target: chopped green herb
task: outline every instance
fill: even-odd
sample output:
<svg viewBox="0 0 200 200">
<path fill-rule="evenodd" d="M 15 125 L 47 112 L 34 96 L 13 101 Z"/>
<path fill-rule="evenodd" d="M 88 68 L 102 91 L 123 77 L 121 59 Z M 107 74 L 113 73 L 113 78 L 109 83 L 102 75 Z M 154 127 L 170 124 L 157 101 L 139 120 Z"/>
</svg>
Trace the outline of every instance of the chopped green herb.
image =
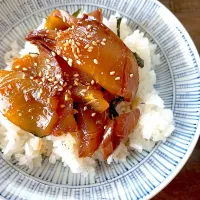
<svg viewBox="0 0 200 200">
<path fill-rule="evenodd" d="M 117 35 L 120 39 L 120 26 L 122 19 L 123 18 L 117 18 Z"/>
<path fill-rule="evenodd" d="M 81 10 L 81 8 L 79 9 L 75 12 L 71 15 L 75 17 L 76 17 L 80 14 Z"/>
<path fill-rule="evenodd" d="M 134 57 L 135 56 L 137 63 L 140 68 L 143 68 L 144 66 L 144 60 L 140 58 L 138 54 L 134 52 L 133 53 Z"/>
</svg>

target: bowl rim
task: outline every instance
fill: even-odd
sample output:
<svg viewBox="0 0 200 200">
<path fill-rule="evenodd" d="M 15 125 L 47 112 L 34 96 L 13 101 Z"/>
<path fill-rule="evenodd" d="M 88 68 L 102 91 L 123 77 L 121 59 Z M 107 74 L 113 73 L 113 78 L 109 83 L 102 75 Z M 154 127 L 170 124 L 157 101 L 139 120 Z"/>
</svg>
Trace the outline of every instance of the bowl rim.
<svg viewBox="0 0 200 200">
<path fill-rule="evenodd" d="M 174 170 L 156 187 L 152 190 L 150 192 L 147 196 L 145 196 L 141 199 L 146 200 L 147 200 L 152 198 L 164 189 L 175 177 L 181 170 L 184 166 L 188 160 L 192 153 L 198 141 L 200 134 L 199 135 L 200 129 L 200 122 L 199 120 L 198 125 L 196 131 L 192 140 L 189 146 L 188 147 L 187 151 L 184 156 Z M 165 9 L 167 14 L 171 16 L 174 22 L 180 29 L 190 45 L 191 50 L 194 55 L 199 70 L 200 72 L 200 61 L 199 54 L 195 45 L 191 37 L 184 26 L 183 25 L 173 13 L 163 4 L 157 0 L 149 0 L 156 4 L 160 6 L 160 8 Z M 0 199 L 5 200 L 7 200 L 2 196 L 0 194 Z M 90 4 L 88 3 L 81 3 L 82 5 L 86 4 Z M 21 22 L 21 20 L 17 23 L 17 24 Z M 43 10 L 42 8 L 40 11 Z M 29 16 L 30 15 L 26 16 L 29 17 Z M 133 0 L 128 0 L 131 1 Z"/>
<path fill-rule="evenodd" d="M 200 122 L 199 120 L 196 132 L 194 135 L 193 139 L 184 156 L 176 167 L 172 172 L 173 173 L 169 174 L 165 180 L 153 190 L 151 191 L 149 195 L 145 196 L 146 197 L 142 198 L 147 200 L 152 198 L 155 196 L 165 188 L 176 176 L 179 173 L 186 163 L 191 155 L 200 137 L 199 131 L 200 133 Z M 162 8 L 166 10 L 167 14 L 171 15 L 172 19 L 173 19 L 175 24 L 177 24 L 177 25 L 183 33 L 187 40 L 190 45 L 190 49 L 191 48 L 197 63 L 199 71 L 200 71 L 200 57 L 196 47 L 191 37 L 184 26 L 174 14 L 163 4 L 157 0 L 150 0 L 153 2 L 157 4 Z"/>
</svg>

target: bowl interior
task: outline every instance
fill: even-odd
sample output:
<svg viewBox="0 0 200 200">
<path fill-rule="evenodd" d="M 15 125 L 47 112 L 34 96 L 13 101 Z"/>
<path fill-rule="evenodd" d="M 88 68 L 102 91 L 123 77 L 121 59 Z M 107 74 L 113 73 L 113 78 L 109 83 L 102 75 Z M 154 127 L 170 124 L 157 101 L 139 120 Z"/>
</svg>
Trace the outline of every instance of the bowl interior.
<svg viewBox="0 0 200 200">
<path fill-rule="evenodd" d="M 104 15 L 107 18 L 116 11 L 128 19 L 128 24 L 132 30 L 138 29 L 145 33 L 149 40 L 158 46 L 156 52 L 161 55 L 161 62 L 160 66 L 156 68 L 157 82 L 155 86 L 165 103 L 165 107 L 173 110 L 176 129 L 166 141 L 158 143 L 151 152 L 144 151 L 140 153 L 131 150 L 126 163 L 114 163 L 109 165 L 104 162 L 98 162 L 95 175 L 91 175 L 84 177 L 79 174 L 73 174 L 68 167 L 64 167 L 60 161 L 57 161 L 55 165 L 49 164 L 47 158 L 43 159 L 42 168 L 31 170 L 23 166 L 19 166 L 14 158 L 9 162 L 0 157 L 0 196 L 7 198 L 14 197 L 18 197 L 23 199 L 34 198 L 45 195 L 47 199 L 57 199 L 59 194 L 63 199 L 67 199 L 71 196 L 78 198 L 94 198 L 97 193 L 99 199 L 106 198 L 116 198 L 135 199 L 144 198 L 155 191 L 161 184 L 164 188 L 164 181 L 170 178 L 171 174 L 177 170 L 188 151 L 191 151 L 197 138 L 196 133 L 199 120 L 199 100 L 200 94 L 198 62 L 189 38 L 179 24 L 173 20 L 174 18 L 166 9 L 155 2 L 150 0 L 144 1 L 137 0 L 127 1 L 89 1 L 70 1 L 66 3 L 51 0 L 45 1 L 20 1 L 14 0 L 0 3 L 0 9 L 2 12 L 0 19 L 1 26 L 0 31 L 1 35 L 0 44 L 0 67 L 5 68 L 4 57 L 5 52 L 9 51 L 11 42 L 16 40 L 22 49 L 24 42 L 24 37 L 28 31 L 36 27 L 42 22 L 42 18 L 47 16 L 54 8 L 66 10 L 72 13 L 81 7 L 84 11 L 90 11 L 102 6 Z"/>
</svg>

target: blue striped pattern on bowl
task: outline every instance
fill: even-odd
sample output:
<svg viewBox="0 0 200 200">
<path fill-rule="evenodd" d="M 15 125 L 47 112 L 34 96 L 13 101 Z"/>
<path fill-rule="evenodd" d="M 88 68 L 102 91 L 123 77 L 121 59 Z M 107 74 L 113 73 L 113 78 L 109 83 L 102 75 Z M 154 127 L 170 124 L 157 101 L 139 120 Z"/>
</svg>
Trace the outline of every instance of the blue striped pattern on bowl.
<svg viewBox="0 0 200 200">
<path fill-rule="evenodd" d="M 199 64 L 199 59 L 198 54 L 189 36 L 183 27 L 173 15 L 163 6 L 155 0 L 73 0 L 66 1 L 62 0 L 8 0 L 6 1 L 0 1 L 0 68 L 5 67 L 4 58 L 5 52 L 9 50 L 10 43 L 15 39 L 23 48 L 25 34 L 31 29 L 36 27 L 41 23 L 42 17 L 47 16 L 50 11 L 56 8 L 64 9 L 71 13 L 75 11 L 80 7 L 84 10 L 89 11 L 101 7 L 103 8 L 104 16 L 108 17 L 116 11 L 128 19 L 128 24 L 133 30 L 138 29 L 145 32 L 146 37 L 158 45 L 157 52 L 161 54 L 161 63 L 160 67 L 156 69 L 157 81 L 156 87 L 164 101 L 166 107 L 173 110 L 176 128 L 172 135 L 164 142 L 158 143 L 152 151 L 140 153 L 132 151 L 128 157 L 127 163 L 113 164 L 109 165 L 99 162 L 97 166 L 97 172 L 95 176 L 89 176 L 85 178 L 80 175 L 70 173 L 69 168 L 63 167 L 61 162 L 58 162 L 54 165 L 49 164 L 45 157 L 41 168 L 31 170 L 23 166 L 18 166 L 14 158 L 9 162 L 4 160 L 0 155 L 0 197 L 7 199 L 49 199 L 124 199 L 148 199 L 152 197 L 170 182 L 179 171 L 187 160 L 191 153 L 198 139 L 199 131 L 200 89 Z"/>
</svg>

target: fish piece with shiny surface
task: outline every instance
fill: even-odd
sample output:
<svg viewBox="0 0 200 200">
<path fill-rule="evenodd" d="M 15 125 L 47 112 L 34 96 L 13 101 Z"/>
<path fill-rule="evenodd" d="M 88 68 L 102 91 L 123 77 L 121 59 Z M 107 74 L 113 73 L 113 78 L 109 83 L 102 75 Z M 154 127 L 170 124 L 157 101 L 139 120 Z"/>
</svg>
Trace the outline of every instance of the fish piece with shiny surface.
<svg viewBox="0 0 200 200">
<path fill-rule="evenodd" d="M 104 124 L 106 117 L 106 113 L 97 113 L 93 110 L 86 107 L 84 104 L 80 103 L 77 109 L 78 113 L 76 114 L 77 118 L 78 126 L 79 130 L 77 134 L 77 138 L 79 139 L 80 144 L 79 153 L 79 157 L 86 157 L 90 156 L 90 158 L 99 147 L 101 143 L 103 138 L 104 128 Z"/>
<path fill-rule="evenodd" d="M 107 125 L 106 129 L 104 133 L 102 144 L 102 151 L 104 160 L 106 160 L 116 149 L 123 140 L 127 138 L 127 137 L 135 128 L 137 124 L 140 114 L 140 112 L 138 108 L 137 108 L 132 111 L 128 113 L 122 114 L 120 116 L 113 120 L 110 120 Z"/>
<path fill-rule="evenodd" d="M 57 91 L 56 83 L 64 82 L 63 77 L 63 73 L 56 59 L 52 54 L 51 51 L 44 47 L 40 44 L 36 43 L 40 53 L 39 55 L 35 55 L 33 56 L 29 54 L 24 56 L 20 58 L 16 58 L 13 63 L 11 70 L 18 71 L 25 73 L 26 75 L 32 79 L 40 79 L 40 82 L 51 90 L 51 95 L 55 95 Z"/>
<path fill-rule="evenodd" d="M 108 109 L 109 105 L 107 101 L 103 98 L 103 95 L 101 91 L 96 89 L 95 87 L 90 86 L 78 85 L 80 86 L 73 87 L 71 91 L 73 99 L 77 102 L 84 102 L 86 106 L 87 106 L 97 112 L 101 113 Z"/>
<path fill-rule="evenodd" d="M 57 97 L 52 97 L 49 92 L 49 90 L 35 82 L 35 81 L 28 78 L 24 78 L 24 74 L 20 72 L 12 71 L 0 70 L 0 104 L 1 102 L 0 110 L 3 115 L 10 121 L 24 130 L 28 132 L 32 133 L 37 136 L 42 137 L 51 134 L 54 127 L 58 119 L 58 114 L 57 116 L 56 110 L 58 103 Z M 48 96 L 49 100 L 46 100 Z"/>
<path fill-rule="evenodd" d="M 26 40 L 33 42 L 39 42 L 46 46 L 53 51 L 65 59 L 71 67 L 74 67 L 82 71 L 92 77 L 101 86 L 113 94 L 121 96 L 129 101 L 133 99 L 139 83 L 138 66 L 135 58 L 132 53 L 118 37 L 108 28 L 97 20 L 92 20 L 85 14 L 84 18 L 80 19 L 70 28 L 64 31 L 57 32 L 53 31 L 46 32 L 46 30 L 32 31 L 26 36 Z"/>
</svg>

